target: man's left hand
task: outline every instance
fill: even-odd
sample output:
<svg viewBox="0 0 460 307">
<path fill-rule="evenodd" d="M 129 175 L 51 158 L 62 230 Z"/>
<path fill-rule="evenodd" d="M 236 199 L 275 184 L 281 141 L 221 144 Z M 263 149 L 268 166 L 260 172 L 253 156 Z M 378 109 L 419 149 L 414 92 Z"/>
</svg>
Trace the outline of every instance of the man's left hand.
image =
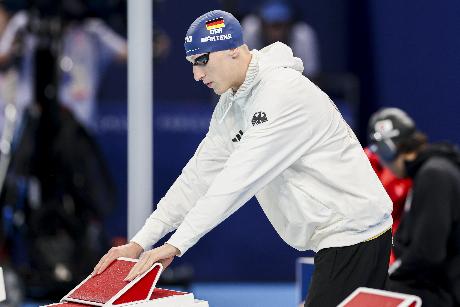
<svg viewBox="0 0 460 307">
<path fill-rule="evenodd" d="M 143 253 L 140 257 L 138 262 L 132 268 L 124 280 L 127 281 L 131 281 L 144 273 L 156 262 L 160 262 L 165 269 L 173 260 L 175 256 L 180 254 L 180 251 L 175 247 L 171 245 L 166 243 L 166 244 Z"/>
</svg>

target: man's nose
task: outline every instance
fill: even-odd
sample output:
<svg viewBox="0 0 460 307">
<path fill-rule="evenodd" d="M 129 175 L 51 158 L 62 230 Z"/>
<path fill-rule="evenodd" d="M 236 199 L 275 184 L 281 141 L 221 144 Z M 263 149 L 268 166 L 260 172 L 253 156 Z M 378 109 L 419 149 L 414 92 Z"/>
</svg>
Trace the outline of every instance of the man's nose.
<svg viewBox="0 0 460 307">
<path fill-rule="evenodd" d="M 196 65 L 194 66 L 193 67 L 193 73 L 195 81 L 199 81 L 203 79 L 205 75 L 202 68 L 197 65 Z"/>
</svg>

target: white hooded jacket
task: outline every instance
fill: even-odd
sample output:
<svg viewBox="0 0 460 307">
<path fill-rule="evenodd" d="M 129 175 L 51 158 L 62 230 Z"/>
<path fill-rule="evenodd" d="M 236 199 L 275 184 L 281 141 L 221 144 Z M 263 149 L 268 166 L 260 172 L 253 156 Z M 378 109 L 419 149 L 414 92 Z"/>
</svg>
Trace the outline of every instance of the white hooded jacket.
<svg viewBox="0 0 460 307">
<path fill-rule="evenodd" d="M 212 116 L 208 133 L 178 178 L 158 204 L 156 209 L 147 220 L 144 226 L 132 239 L 146 250 L 169 232 L 178 229 L 167 242 L 179 249 L 182 255 L 205 234 L 228 217 L 255 195 L 268 219 L 284 241 L 296 249 L 317 251 L 323 248 L 353 245 L 374 237 L 392 227 L 392 203 L 373 170 L 356 137 L 328 96 L 302 75 L 303 67 L 301 60 L 294 57 L 290 48 L 282 43 L 275 43 L 259 51 L 253 50 L 245 81 L 235 94 L 230 90 L 221 96 Z"/>
</svg>

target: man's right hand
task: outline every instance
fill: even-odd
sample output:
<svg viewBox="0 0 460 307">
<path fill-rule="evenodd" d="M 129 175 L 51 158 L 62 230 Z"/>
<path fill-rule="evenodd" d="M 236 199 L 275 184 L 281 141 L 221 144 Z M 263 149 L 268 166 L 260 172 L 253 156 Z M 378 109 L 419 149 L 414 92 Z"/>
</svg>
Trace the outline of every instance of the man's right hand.
<svg viewBox="0 0 460 307">
<path fill-rule="evenodd" d="M 92 273 L 93 275 L 102 273 L 113 261 L 120 257 L 134 258 L 138 258 L 141 254 L 143 252 L 143 248 L 138 244 L 133 242 L 128 243 L 117 247 L 113 247 L 103 256 L 95 267 Z"/>
</svg>

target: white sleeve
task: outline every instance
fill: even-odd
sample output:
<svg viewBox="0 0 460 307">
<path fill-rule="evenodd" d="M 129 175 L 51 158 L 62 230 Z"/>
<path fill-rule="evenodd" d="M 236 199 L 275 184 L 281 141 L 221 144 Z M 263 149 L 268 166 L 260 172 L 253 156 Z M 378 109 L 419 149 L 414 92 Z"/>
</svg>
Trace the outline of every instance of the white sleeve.
<svg viewBox="0 0 460 307">
<path fill-rule="evenodd" d="M 142 246 L 145 250 L 152 246 L 165 235 L 178 227 L 181 223 L 187 214 L 201 197 L 205 194 L 214 178 L 222 169 L 229 155 L 219 136 L 212 130 L 213 122 L 211 122 L 210 130 L 197 149 L 194 155 L 183 169 L 181 174 L 158 204 L 156 209 L 146 221 L 142 229 L 130 240 Z"/>
<path fill-rule="evenodd" d="M 127 52 L 127 43 L 125 39 L 114 31 L 109 27 L 101 20 L 97 19 L 90 19 L 86 24 L 87 29 L 90 33 L 94 33 L 100 40 L 100 41 L 112 51 L 118 54 L 123 54 Z"/>
<path fill-rule="evenodd" d="M 182 255 L 204 235 L 237 210 L 267 184 L 291 165 L 303 155 L 311 144 L 310 140 L 311 131 L 309 127 L 311 117 L 301 102 L 291 103 L 288 98 L 282 97 L 283 90 L 278 93 L 264 98 L 272 100 L 267 103 L 267 107 L 263 110 L 267 117 L 267 121 L 252 127 L 246 131 L 238 147 L 230 156 L 224 168 L 216 177 L 206 193 L 189 212 L 182 223 L 167 242 L 179 249 Z"/>
<path fill-rule="evenodd" d="M 26 27 L 28 22 L 28 15 L 24 11 L 20 11 L 13 16 L 8 23 L 0 39 L 0 55 L 8 54 L 11 50 L 14 41 L 16 37 L 17 33 Z"/>
</svg>

